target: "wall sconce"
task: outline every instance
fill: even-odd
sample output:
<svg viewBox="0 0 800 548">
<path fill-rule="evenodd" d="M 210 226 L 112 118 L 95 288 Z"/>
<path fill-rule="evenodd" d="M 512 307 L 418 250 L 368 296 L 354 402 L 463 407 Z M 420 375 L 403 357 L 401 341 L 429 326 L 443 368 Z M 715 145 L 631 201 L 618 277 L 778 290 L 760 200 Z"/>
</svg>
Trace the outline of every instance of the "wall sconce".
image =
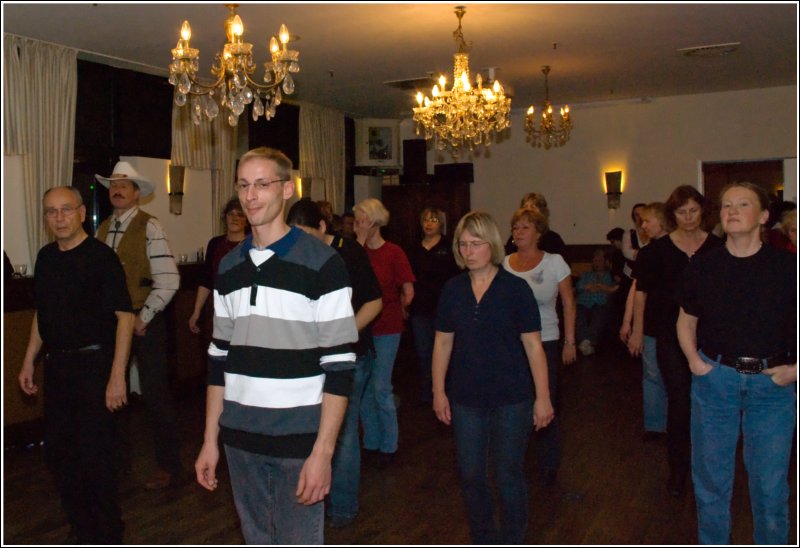
<svg viewBox="0 0 800 548">
<path fill-rule="evenodd" d="M 182 200 L 184 193 L 184 184 L 185 166 L 179 166 L 169 165 L 169 172 L 168 186 L 169 192 L 169 212 L 175 215 L 182 215 Z"/>
<path fill-rule="evenodd" d="M 622 175 L 622 171 L 617 171 L 613 172 L 605 172 L 606 191 L 608 202 L 608 209 L 619 209 L 621 200 L 622 190 L 621 192 Z"/>
</svg>

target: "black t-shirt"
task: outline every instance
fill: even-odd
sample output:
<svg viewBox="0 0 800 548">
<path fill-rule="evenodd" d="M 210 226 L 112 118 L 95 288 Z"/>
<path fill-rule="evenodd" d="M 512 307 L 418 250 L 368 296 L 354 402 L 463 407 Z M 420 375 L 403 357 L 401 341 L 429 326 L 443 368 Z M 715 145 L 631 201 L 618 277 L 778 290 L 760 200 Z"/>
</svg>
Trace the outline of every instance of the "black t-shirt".
<svg viewBox="0 0 800 548">
<path fill-rule="evenodd" d="M 648 294 L 644 312 L 643 325 L 643 333 L 648 336 L 655 337 L 659 319 L 658 317 L 665 305 L 659 301 L 660 294 L 656 291 Z M 632 262 L 633 266 L 631 277 L 634 280 L 638 278 L 639 272 L 643 264 L 647 265 L 649 260 L 647 256 L 654 250 L 653 246 L 647 245 L 639 250 L 637 256 L 637 260 Z M 662 239 L 668 237 L 663 235 Z"/>
<path fill-rule="evenodd" d="M 765 358 L 794 350 L 797 331 L 797 276 L 796 255 L 764 244 L 759 251 L 750 257 L 740 258 L 731 255 L 725 246 L 710 251 L 690 263 L 682 280 L 680 303 L 686 313 L 698 318 L 697 335 L 698 347 L 711 357 L 720 354 L 733 357 L 746 356 Z"/>
<path fill-rule="evenodd" d="M 366 303 L 382 297 L 381 287 L 375 275 L 366 252 L 361 245 L 354 240 L 335 235 L 331 245 L 342 257 L 349 275 L 351 286 L 353 291 L 351 301 L 352 307 L 355 314 Z M 371 323 L 359 332 L 359 341 L 353 344 L 353 349 L 360 358 L 373 348 Z"/>
<path fill-rule="evenodd" d="M 723 245 L 722 240 L 709 233 L 704 242 L 691 259 L 677 247 L 668 235 L 660 238 L 641 249 L 636 261 L 636 272 L 637 290 L 648 294 L 644 311 L 649 311 L 653 320 L 655 336 L 675 335 L 675 328 L 679 312 L 679 291 L 683 272 L 690 263 L 709 251 Z M 643 256 L 641 254 L 646 248 L 650 250 Z"/>
<path fill-rule="evenodd" d="M 114 348 L 116 333 L 116 311 L 133 312 L 126 284 L 124 270 L 116 253 L 107 245 L 90 236 L 75 248 L 67 251 L 61 251 L 55 242 L 45 246 L 39 251 L 35 265 L 34 292 L 39 332 L 46 349 L 76 349 L 95 344 L 101 344 L 110 348 Z"/>
<path fill-rule="evenodd" d="M 451 244 L 446 238 L 442 237 L 438 243 L 429 250 L 422 246 L 421 242 L 406 252 L 416 280 L 414 284 L 414 298 L 411 304 L 410 313 L 414 316 L 420 316 L 435 317 L 437 304 L 443 287 L 446 281 L 459 273 L 459 269 L 455 262 Z"/>
</svg>

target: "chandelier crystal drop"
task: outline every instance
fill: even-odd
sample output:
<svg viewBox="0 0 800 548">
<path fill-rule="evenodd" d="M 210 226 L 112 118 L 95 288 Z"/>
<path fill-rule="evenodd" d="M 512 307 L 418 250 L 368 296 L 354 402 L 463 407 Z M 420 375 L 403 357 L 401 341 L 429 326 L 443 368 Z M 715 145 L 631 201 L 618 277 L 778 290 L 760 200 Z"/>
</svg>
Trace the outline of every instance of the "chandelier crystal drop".
<svg viewBox="0 0 800 548">
<path fill-rule="evenodd" d="M 533 146 L 546 149 L 563 146 L 569 140 L 572 127 L 569 106 L 565 105 L 560 110 L 557 124 L 554 118 L 552 105 L 549 99 L 548 77 L 550 70 L 550 66 L 546 65 L 541 68 L 545 78 L 545 99 L 542 109 L 540 123 L 537 128 L 537 118 L 534 107 L 530 106 L 526 113 L 525 124 L 527 139 Z"/>
<path fill-rule="evenodd" d="M 453 84 L 450 90 L 446 89 L 446 77 L 441 74 L 438 84 L 433 86 L 430 98 L 418 92 L 416 97 L 418 106 L 413 108 L 413 119 L 416 123 L 416 135 L 423 133 L 426 140 L 435 139 L 435 148 L 440 151 L 449 150 L 453 156 L 459 155 L 464 146 L 471 151 L 478 146 L 490 146 L 494 137 L 510 126 L 509 116 L 511 99 L 506 97 L 502 86 L 494 77 L 492 69 L 489 75 L 491 87 L 484 88 L 481 75 L 477 73 L 474 86 L 470 80 L 468 48 L 463 36 L 461 20 L 466 10 L 462 5 L 455 8 L 459 23 L 453 35 L 459 47 L 458 53 L 454 54 Z"/>
<path fill-rule="evenodd" d="M 299 51 L 287 49 L 289 42 L 299 38 L 290 34 L 285 25 L 281 25 L 278 35 L 270 38 L 269 45 L 272 60 L 264 63 L 265 72 L 263 85 L 251 79 L 256 67 L 251 54 L 253 45 L 243 41 L 244 24 L 236 11 L 238 4 L 225 4 L 229 11 L 225 26 L 228 40 L 222 51 L 216 54 L 216 60 L 210 71 L 216 80 L 209 84 L 203 83 L 197 79 L 200 50 L 190 47 L 191 29 L 188 22 L 184 20 L 176 48 L 172 49 L 169 82 L 175 87 L 174 102 L 179 108 L 190 102 L 192 122 L 199 124 L 204 117 L 210 121 L 219 114 L 221 108 L 227 109 L 227 122 L 232 126 L 236 126 L 247 105 L 251 105 L 252 117 L 255 122 L 262 115 L 268 120 L 274 117 L 283 95 L 292 95 L 296 86 L 292 74 L 299 72 Z"/>
</svg>

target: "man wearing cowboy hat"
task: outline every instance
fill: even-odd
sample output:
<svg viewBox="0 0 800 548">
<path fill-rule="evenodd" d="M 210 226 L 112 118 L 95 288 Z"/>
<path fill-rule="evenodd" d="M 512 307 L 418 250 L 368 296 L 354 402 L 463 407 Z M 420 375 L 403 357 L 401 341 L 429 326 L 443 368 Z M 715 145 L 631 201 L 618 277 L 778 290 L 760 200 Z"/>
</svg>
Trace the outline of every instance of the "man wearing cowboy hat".
<svg viewBox="0 0 800 548">
<path fill-rule="evenodd" d="M 169 388 L 168 364 L 166 354 L 166 324 L 162 313 L 179 287 L 179 273 L 162 226 L 156 218 L 139 209 L 139 198 L 155 192 L 153 183 L 139 174 L 129 162 L 121 161 L 116 164 L 111 177 L 95 176 L 100 183 L 109 189 L 109 197 L 114 210 L 112 215 L 101 224 L 96 237 L 111 247 L 119 256 L 124 268 L 127 286 L 136 315 L 135 321 L 132 354 L 136 356 L 143 399 L 149 421 L 154 430 L 154 440 L 158 470 L 144 486 L 148 489 L 162 489 L 174 484 L 181 472 L 176 416 Z"/>
</svg>

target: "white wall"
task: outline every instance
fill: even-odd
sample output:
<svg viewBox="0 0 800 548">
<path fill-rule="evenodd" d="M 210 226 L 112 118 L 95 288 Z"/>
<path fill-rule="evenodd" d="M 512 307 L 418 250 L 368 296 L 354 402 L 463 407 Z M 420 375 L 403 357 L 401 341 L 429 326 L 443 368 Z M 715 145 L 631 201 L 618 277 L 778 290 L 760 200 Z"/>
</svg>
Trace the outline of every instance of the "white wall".
<svg viewBox="0 0 800 548">
<path fill-rule="evenodd" d="M 530 191 L 542 192 L 547 198 L 551 213 L 551 226 L 570 244 L 605 243 L 605 235 L 611 227 L 629 227 L 629 210 L 634 203 L 664 200 L 675 187 L 682 184 L 698 185 L 701 179 L 700 162 L 789 158 L 797 157 L 797 87 L 783 87 L 711 94 L 656 98 L 649 103 L 624 104 L 618 103 L 605 106 L 571 106 L 574 128 L 569 142 L 563 148 L 546 150 L 531 147 L 525 140 L 524 111 L 516 102 L 525 103 L 531 98 L 515 98 L 512 125 L 505 140 L 490 147 L 488 156 L 465 155 L 455 161 L 473 162 L 475 178 L 471 193 L 472 208 L 485 210 L 494 216 L 505 236 L 509 233 L 508 222 L 522 195 Z M 620 210 L 608 210 L 602 173 L 621 169 L 623 173 L 623 196 Z M 434 164 L 451 162 L 451 157 L 429 152 L 428 167 L 432 174 Z M 404 120 L 401 127 L 403 139 L 416 138 L 412 120 Z M 785 170 L 795 179 L 785 182 L 785 187 L 796 186 L 796 167 Z"/>
<path fill-rule="evenodd" d="M 16 155 L 8 156 L 4 155 L 3 162 L 2 196 L 3 204 L 3 249 L 8 255 L 12 264 L 27 264 L 27 274 L 32 275 L 34 258 L 30 257 L 28 232 L 26 221 L 24 195 L 22 181 L 22 156 Z"/>
</svg>

